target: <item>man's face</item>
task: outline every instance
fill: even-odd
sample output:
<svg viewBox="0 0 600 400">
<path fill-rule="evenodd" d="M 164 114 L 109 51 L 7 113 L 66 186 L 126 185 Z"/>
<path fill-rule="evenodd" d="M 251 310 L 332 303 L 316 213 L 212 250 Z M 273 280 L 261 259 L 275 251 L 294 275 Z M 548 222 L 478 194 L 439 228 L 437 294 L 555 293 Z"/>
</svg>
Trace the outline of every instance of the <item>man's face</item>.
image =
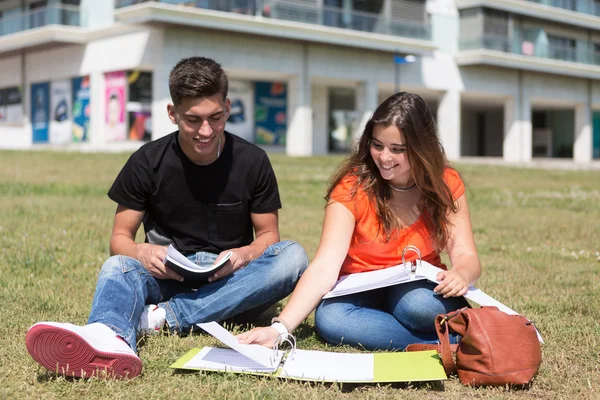
<svg viewBox="0 0 600 400">
<path fill-rule="evenodd" d="M 224 136 L 225 124 L 230 114 L 230 99 L 224 99 L 218 94 L 210 97 L 191 98 L 182 99 L 179 105 L 175 106 L 171 104 L 168 105 L 168 114 L 172 122 L 178 126 L 180 146 L 191 161 L 203 165 L 213 163 L 217 158 L 219 142 L 222 151 L 225 141 Z"/>
</svg>

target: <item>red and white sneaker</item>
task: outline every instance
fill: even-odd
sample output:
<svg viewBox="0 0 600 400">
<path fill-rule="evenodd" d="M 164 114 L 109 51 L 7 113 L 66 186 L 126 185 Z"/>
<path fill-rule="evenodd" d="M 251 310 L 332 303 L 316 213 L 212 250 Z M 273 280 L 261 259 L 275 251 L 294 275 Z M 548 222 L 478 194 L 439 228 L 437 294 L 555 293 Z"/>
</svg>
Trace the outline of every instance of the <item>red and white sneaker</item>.
<svg viewBox="0 0 600 400">
<path fill-rule="evenodd" d="M 140 374 L 142 370 L 142 361 L 136 354 L 114 331 L 104 324 L 96 323 L 80 326 L 67 323 L 41 322 L 32 326 L 28 331 L 26 337 L 26 347 L 33 359 L 49 370 L 68 377 L 79 377 L 104 376 L 123 378 L 132 378 Z"/>
<path fill-rule="evenodd" d="M 166 318 L 166 313 L 165 309 L 161 308 L 153 304 L 149 304 L 151 305 L 146 305 L 140 319 L 137 330 L 138 333 L 153 334 L 159 333 L 162 329 L 165 324 Z"/>
</svg>

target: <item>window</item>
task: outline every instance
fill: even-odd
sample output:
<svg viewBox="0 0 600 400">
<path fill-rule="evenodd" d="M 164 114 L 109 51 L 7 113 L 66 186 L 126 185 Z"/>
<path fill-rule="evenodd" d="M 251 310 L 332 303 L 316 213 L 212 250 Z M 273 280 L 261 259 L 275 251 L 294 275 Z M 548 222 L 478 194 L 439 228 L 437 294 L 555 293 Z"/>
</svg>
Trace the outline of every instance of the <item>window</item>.
<svg viewBox="0 0 600 400">
<path fill-rule="evenodd" d="M 568 38 L 561 37 L 550 35 L 548 35 L 549 46 L 549 50 L 548 54 L 550 58 L 568 61 L 576 61 L 576 40 Z"/>
<path fill-rule="evenodd" d="M 37 1 L 29 4 L 29 8 L 30 12 L 29 17 L 29 24 L 28 28 L 35 28 L 43 26 L 48 24 L 47 19 L 47 13 L 45 9 L 47 5 L 47 1 Z"/>
</svg>

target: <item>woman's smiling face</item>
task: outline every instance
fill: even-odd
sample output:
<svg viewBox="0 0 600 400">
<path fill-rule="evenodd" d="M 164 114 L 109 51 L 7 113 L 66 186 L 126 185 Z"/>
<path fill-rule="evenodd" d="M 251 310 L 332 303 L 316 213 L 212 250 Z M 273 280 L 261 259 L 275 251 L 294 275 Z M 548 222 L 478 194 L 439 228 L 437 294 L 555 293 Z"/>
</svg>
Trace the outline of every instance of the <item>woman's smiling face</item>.
<svg viewBox="0 0 600 400">
<path fill-rule="evenodd" d="M 385 126 L 381 124 L 376 124 L 373 128 L 373 133 L 370 144 L 370 154 L 382 177 L 392 185 L 402 187 L 408 186 L 414 183 L 410 170 L 410 165 L 408 159 L 406 142 L 404 136 L 400 130 L 394 125 Z"/>
</svg>

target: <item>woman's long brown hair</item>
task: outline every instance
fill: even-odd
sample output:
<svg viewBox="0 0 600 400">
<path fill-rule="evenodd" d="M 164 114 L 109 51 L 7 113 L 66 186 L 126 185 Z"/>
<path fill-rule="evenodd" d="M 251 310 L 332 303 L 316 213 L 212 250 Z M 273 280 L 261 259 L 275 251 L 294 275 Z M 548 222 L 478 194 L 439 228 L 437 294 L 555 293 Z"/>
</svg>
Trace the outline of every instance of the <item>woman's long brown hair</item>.
<svg viewBox="0 0 600 400">
<path fill-rule="evenodd" d="M 457 211 L 451 192 L 443 178 L 445 169 L 448 165 L 445 153 L 437 135 L 434 120 L 422 98 L 415 94 L 400 92 L 388 98 L 377 108 L 367 123 L 360 139 L 352 153 L 337 169 L 330 179 L 329 187 L 325 198 L 328 202 L 334 189 L 344 177 L 350 174 L 357 176 L 357 181 L 350 194 L 354 196 L 360 186 L 364 190 L 375 207 L 380 224 L 380 228 L 388 241 L 402 227 L 392 207 L 393 196 L 388 184 L 382 177 L 370 154 L 370 148 L 374 125 L 380 124 L 386 127 L 393 125 L 403 133 L 406 142 L 408 159 L 412 176 L 418 188 L 424 194 L 418 204 L 418 209 L 424 217 L 436 249 L 440 251 L 444 249 L 449 238 L 449 224 L 448 213 Z"/>
</svg>

